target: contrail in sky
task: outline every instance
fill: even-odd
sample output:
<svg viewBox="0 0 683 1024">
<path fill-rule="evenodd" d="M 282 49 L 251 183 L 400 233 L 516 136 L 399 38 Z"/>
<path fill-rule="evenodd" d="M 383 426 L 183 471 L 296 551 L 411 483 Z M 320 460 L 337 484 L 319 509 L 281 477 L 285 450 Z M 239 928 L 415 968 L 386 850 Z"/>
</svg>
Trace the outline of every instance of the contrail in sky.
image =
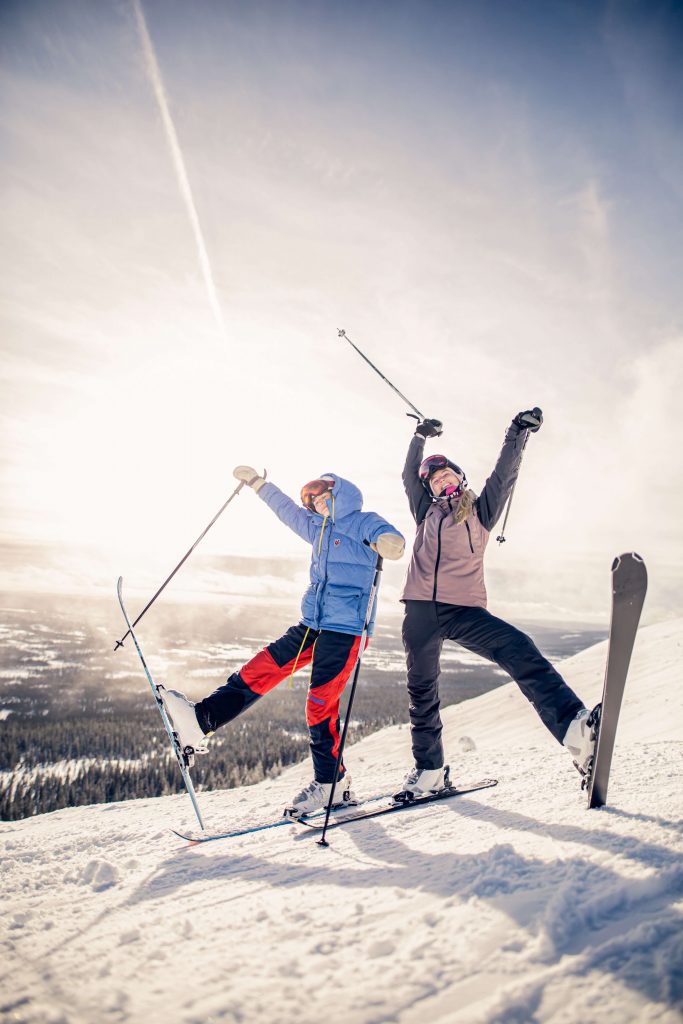
<svg viewBox="0 0 683 1024">
<path fill-rule="evenodd" d="M 147 70 L 160 111 L 163 124 L 178 180 L 179 188 L 186 207 L 195 238 L 201 271 L 206 287 L 209 303 L 216 323 L 223 336 L 226 337 L 226 329 L 216 290 L 210 263 L 178 138 L 168 105 L 162 78 L 140 0 L 131 0 L 140 35 Z"/>
</svg>

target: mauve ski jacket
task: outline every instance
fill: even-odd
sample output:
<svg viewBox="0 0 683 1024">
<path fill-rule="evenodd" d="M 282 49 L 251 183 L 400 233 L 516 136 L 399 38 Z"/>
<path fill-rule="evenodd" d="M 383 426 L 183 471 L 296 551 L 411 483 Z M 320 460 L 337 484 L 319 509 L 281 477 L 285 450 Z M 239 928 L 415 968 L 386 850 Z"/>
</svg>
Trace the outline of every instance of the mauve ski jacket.
<svg viewBox="0 0 683 1024">
<path fill-rule="evenodd" d="M 455 605 L 485 608 L 487 603 L 483 560 L 490 533 L 501 514 L 518 474 L 526 432 L 513 423 L 507 430 L 502 448 L 493 472 L 487 480 L 468 517 L 458 525 L 455 520 L 459 502 L 429 497 L 419 478 L 418 471 L 424 456 L 425 439 L 416 434 L 410 443 L 402 478 L 412 514 L 417 524 L 417 533 L 400 600 L 436 601 Z"/>
<path fill-rule="evenodd" d="M 401 533 L 375 512 L 362 513 L 362 493 L 354 484 L 331 473 L 326 474 L 333 477 L 331 514 L 325 523 L 320 514 L 298 505 L 275 485 L 266 481 L 257 494 L 284 523 L 312 546 L 309 586 L 302 599 L 302 620 L 305 625 L 317 630 L 321 629 L 361 636 L 363 629 L 378 555 L 370 547 L 384 532 Z M 372 635 L 377 603 L 375 597 L 368 635 Z"/>
</svg>

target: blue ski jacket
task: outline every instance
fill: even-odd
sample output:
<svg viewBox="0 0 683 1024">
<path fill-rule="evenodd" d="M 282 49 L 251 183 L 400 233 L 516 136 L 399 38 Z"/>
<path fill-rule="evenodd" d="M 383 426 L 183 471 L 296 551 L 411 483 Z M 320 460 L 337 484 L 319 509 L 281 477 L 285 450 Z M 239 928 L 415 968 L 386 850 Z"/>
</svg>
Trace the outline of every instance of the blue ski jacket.
<svg viewBox="0 0 683 1024">
<path fill-rule="evenodd" d="M 354 484 L 331 473 L 325 473 L 334 478 L 330 516 L 326 518 L 297 504 L 275 485 L 266 481 L 257 494 L 275 513 L 278 518 L 312 546 L 309 587 L 304 594 L 301 606 L 303 624 L 317 630 L 321 629 L 361 636 L 363 629 L 378 555 L 369 546 L 384 532 L 400 533 L 377 513 L 361 511 L 363 499 L 360 490 Z M 377 603 L 376 597 L 367 634 L 372 635 Z"/>
</svg>

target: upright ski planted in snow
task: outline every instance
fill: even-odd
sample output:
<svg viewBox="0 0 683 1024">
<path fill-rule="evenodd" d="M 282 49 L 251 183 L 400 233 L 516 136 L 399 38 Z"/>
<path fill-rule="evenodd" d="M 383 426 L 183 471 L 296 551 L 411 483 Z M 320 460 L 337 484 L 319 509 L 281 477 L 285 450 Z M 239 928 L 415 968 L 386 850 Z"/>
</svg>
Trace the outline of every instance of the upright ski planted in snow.
<svg viewBox="0 0 683 1024">
<path fill-rule="evenodd" d="M 122 592 L 123 578 L 119 577 L 117 585 L 117 593 L 120 606 L 130 634 L 133 640 L 163 721 L 166 730 L 170 738 L 183 780 L 191 800 L 193 807 L 201 828 L 205 828 L 199 808 L 192 780 L 189 773 L 190 761 L 181 748 L 159 695 L 159 687 L 154 681 L 147 665 L 139 643 L 133 629 L 122 598 Z"/>
<path fill-rule="evenodd" d="M 582 784 L 588 791 L 588 808 L 603 806 L 606 801 L 611 763 L 618 721 L 626 679 L 639 621 L 647 589 L 647 571 L 643 560 L 637 553 L 626 553 L 615 558 L 612 567 L 612 612 L 606 670 L 601 704 L 593 711 L 596 716 L 597 741 L 592 765 Z"/>
</svg>

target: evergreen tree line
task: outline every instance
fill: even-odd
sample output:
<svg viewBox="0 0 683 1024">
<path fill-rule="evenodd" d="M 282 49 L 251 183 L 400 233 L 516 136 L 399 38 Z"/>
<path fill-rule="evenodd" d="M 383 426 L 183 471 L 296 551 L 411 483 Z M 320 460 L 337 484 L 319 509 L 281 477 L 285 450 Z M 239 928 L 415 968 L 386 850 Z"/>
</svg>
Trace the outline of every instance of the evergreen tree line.
<svg viewBox="0 0 683 1024">
<path fill-rule="evenodd" d="M 0 820 L 14 820 L 67 807 L 165 795 L 182 791 L 183 783 L 154 703 L 142 696 L 133 705 L 128 697 L 119 706 L 85 710 L 84 705 L 65 717 L 39 717 L 34 714 L 13 714 L 0 723 Z M 283 685 L 211 738 L 209 755 L 198 757 L 192 775 L 198 790 L 224 789 L 254 783 L 278 773 L 285 767 L 308 757 L 308 737 L 305 721 L 306 686 L 295 684 L 292 690 Z M 409 721 L 405 686 L 368 682 L 357 690 L 348 737 L 348 743 L 387 725 Z M 492 687 L 490 675 L 485 682 L 460 678 L 458 688 L 443 687 L 442 704 L 448 704 Z"/>
<path fill-rule="evenodd" d="M 0 820 L 16 820 L 68 807 L 160 796 L 184 791 L 184 786 L 174 758 L 163 735 L 162 748 L 138 761 L 120 763 L 115 759 L 102 759 L 94 764 L 82 758 L 70 762 L 58 773 L 51 771 L 49 762 L 29 768 L 21 764 L 5 776 L 5 783 L 0 792 Z M 210 757 L 197 758 L 192 774 L 197 790 L 227 789 L 255 783 L 276 775 L 289 765 L 306 757 L 308 752 L 308 739 L 301 735 L 288 736 L 281 728 L 255 730 L 247 726 L 236 730 L 230 742 L 218 740 L 212 744 Z M 349 736 L 355 739 L 372 730 L 372 725 L 350 725 Z M 59 750 L 69 749 L 58 743 Z"/>
</svg>

